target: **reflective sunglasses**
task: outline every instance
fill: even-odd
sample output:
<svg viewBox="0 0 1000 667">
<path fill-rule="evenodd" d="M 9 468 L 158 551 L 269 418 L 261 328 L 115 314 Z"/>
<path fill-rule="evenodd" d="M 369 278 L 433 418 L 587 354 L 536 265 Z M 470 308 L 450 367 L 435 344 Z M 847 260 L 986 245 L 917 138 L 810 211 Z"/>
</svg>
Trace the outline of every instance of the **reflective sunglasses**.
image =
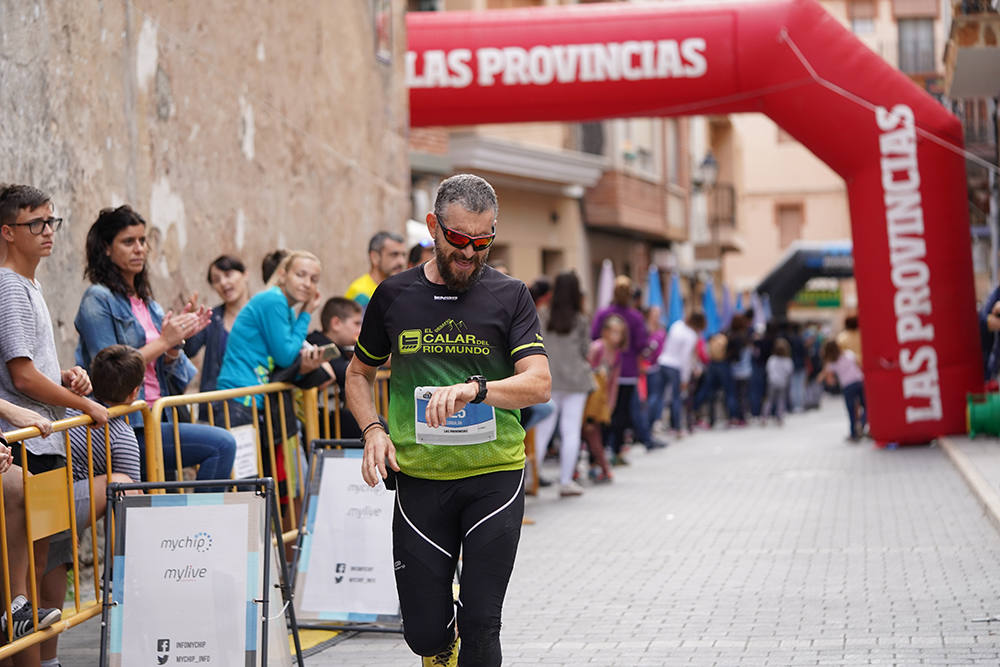
<svg viewBox="0 0 1000 667">
<path fill-rule="evenodd" d="M 471 236 L 455 230 L 449 229 L 439 217 L 438 223 L 447 242 L 457 249 L 463 249 L 471 243 L 474 251 L 482 251 L 487 249 L 493 244 L 496 234 L 494 225 L 490 234 L 481 236 Z"/>
<path fill-rule="evenodd" d="M 39 218 L 27 222 L 17 223 L 8 223 L 8 226 L 27 226 L 32 235 L 40 235 L 43 231 L 45 225 L 49 226 L 53 232 L 57 232 L 60 228 L 63 221 L 63 218 Z"/>
</svg>

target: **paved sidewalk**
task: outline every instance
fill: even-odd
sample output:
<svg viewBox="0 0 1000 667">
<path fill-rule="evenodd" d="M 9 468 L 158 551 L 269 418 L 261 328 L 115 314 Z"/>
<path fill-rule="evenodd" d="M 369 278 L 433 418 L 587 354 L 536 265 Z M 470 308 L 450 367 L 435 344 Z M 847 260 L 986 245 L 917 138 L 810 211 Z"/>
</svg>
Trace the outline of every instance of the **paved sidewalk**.
<svg viewBox="0 0 1000 667">
<path fill-rule="evenodd" d="M 986 515 L 1000 531 L 1000 440 L 994 437 L 980 436 L 974 439 L 956 436 L 949 436 L 941 439 L 940 444 L 969 486 L 971 491 L 979 501 Z"/>
<path fill-rule="evenodd" d="M 789 417 L 784 428 L 759 426 L 699 433 L 650 454 L 634 450 L 613 484 L 589 488 L 581 498 L 559 499 L 553 486 L 527 502 L 527 513 L 537 524 L 525 527 L 506 605 L 502 639 L 506 666 L 655 665 L 732 665 L 1000 664 L 1000 623 L 974 622 L 1000 613 L 1000 535 L 943 447 L 907 447 L 889 451 L 845 442 L 846 422 L 840 401 L 828 400 L 821 411 Z M 420 664 L 397 635 L 367 634 L 348 639 L 305 661 L 310 666 L 384 667 Z M 63 667 L 96 665 L 81 652 L 99 629 L 94 622 L 64 636 Z M 968 449 L 970 459 L 979 462 L 1000 442 L 983 440 Z M 1000 459 L 995 459 L 991 480 L 1000 481 Z M 554 477 L 555 463 L 545 472 Z"/>
<path fill-rule="evenodd" d="M 612 485 L 593 488 L 580 498 L 559 499 L 552 487 L 528 502 L 526 513 L 538 523 L 525 527 L 506 607 L 502 638 L 506 665 L 721 665 L 1000 664 L 999 625 L 972 621 L 1000 613 L 1000 538 L 955 468 L 940 447 L 908 447 L 889 451 L 845 442 L 846 423 L 840 402 L 829 399 L 820 412 L 790 416 L 785 427 L 755 427 L 699 433 L 651 454 L 636 452 Z M 308 665 L 388 666 L 418 664 L 397 636 L 366 635 L 352 638 L 306 661 Z"/>
</svg>

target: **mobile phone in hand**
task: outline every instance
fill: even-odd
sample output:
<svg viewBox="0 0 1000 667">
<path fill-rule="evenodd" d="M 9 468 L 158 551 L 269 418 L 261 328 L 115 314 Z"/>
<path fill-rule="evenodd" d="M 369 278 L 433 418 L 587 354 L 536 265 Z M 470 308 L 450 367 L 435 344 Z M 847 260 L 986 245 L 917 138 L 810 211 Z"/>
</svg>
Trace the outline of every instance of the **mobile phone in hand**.
<svg viewBox="0 0 1000 667">
<path fill-rule="evenodd" d="M 318 348 L 324 361 L 329 361 L 337 358 L 341 355 L 339 347 L 334 343 L 330 343 L 330 344 L 322 346 Z"/>
</svg>

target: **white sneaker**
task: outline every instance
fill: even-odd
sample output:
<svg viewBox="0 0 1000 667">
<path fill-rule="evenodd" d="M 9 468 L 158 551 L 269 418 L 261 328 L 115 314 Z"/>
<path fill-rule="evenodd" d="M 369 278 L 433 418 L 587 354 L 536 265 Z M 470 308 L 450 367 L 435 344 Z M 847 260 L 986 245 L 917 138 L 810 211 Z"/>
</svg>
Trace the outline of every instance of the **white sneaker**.
<svg viewBox="0 0 1000 667">
<path fill-rule="evenodd" d="M 583 494 L 584 490 L 582 486 L 576 482 L 570 481 L 569 483 L 560 485 L 560 496 L 562 497 L 579 496 Z"/>
</svg>

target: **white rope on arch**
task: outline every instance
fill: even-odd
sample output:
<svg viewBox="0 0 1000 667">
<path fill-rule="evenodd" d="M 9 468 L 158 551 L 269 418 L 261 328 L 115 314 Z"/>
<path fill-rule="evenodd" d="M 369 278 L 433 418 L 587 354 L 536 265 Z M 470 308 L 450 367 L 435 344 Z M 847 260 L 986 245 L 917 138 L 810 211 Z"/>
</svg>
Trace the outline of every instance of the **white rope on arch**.
<svg viewBox="0 0 1000 667">
<path fill-rule="evenodd" d="M 878 106 L 865 99 L 820 76 L 811 65 L 788 33 L 785 27 L 780 30 L 779 40 L 786 43 L 814 81 L 835 93 L 873 112 Z M 937 144 L 994 173 L 1000 174 L 1000 167 L 985 160 L 957 145 L 919 127 L 915 126 L 916 133 L 925 138 Z"/>
</svg>

